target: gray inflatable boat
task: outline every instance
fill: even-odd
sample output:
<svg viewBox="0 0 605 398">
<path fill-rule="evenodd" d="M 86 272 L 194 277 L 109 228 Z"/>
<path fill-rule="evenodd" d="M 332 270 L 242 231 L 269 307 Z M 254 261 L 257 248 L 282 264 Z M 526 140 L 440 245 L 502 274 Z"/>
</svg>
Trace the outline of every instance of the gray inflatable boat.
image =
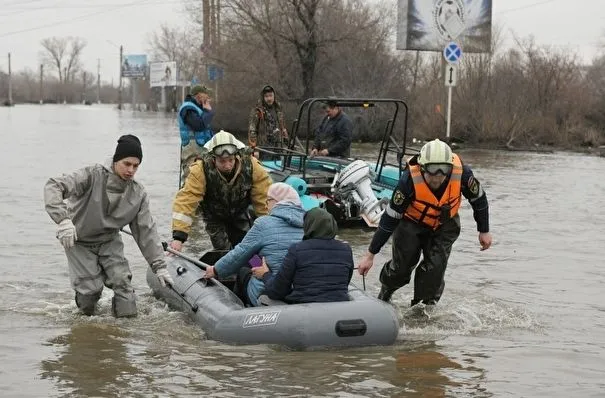
<svg viewBox="0 0 605 398">
<path fill-rule="evenodd" d="M 286 346 L 295 349 L 305 349 L 313 347 L 344 347 L 382 345 L 389 345 L 394 343 L 398 334 L 399 326 L 397 315 L 391 305 L 371 297 L 351 283 L 349 287 L 350 301 L 329 303 L 288 304 L 261 296 L 262 307 L 246 307 L 230 288 L 235 283 L 233 279 L 219 281 L 215 279 L 203 279 L 205 266 L 214 264 L 224 253 L 209 251 L 198 261 L 182 254 L 168 259 L 168 269 L 174 281 L 174 286 L 162 287 L 150 267 L 147 272 L 147 281 L 155 296 L 165 301 L 173 308 L 187 312 L 196 323 L 201 326 L 210 339 L 232 344 L 273 344 Z"/>
</svg>

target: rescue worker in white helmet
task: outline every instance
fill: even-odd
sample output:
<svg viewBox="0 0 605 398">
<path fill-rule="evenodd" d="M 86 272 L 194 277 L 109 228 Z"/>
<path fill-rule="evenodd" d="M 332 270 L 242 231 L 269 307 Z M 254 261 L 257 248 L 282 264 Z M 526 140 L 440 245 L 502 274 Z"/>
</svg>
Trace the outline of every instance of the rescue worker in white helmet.
<svg viewBox="0 0 605 398">
<path fill-rule="evenodd" d="M 214 250 L 229 250 L 241 241 L 251 226 L 251 220 L 248 211 L 249 206 L 252 205 L 256 216 L 266 215 L 268 211 L 266 202 L 268 189 L 271 184 L 271 178 L 261 164 L 245 150 L 245 145 L 228 132 L 221 130 L 210 139 L 204 146 L 207 151 L 191 165 L 183 187 L 178 191 L 174 200 L 172 220 L 173 239 L 169 247 L 180 252 L 188 237 L 199 205 L 202 217 L 205 223 L 205 229 L 209 236 Z"/>
<path fill-rule="evenodd" d="M 393 234 L 392 257 L 383 267 L 380 275 L 381 289 L 378 298 L 389 303 L 394 292 L 410 282 L 412 273 L 416 267 L 414 279 L 414 293 L 411 305 L 415 305 L 422 301 L 425 305 L 434 305 L 439 301 L 445 286 L 444 275 L 451 250 L 460 233 L 460 220 L 458 212 L 461 204 L 461 194 L 471 203 L 476 223 L 481 251 L 491 247 L 492 239 L 489 229 L 489 214 L 487 197 L 480 183 L 474 176 L 470 167 L 463 164 L 459 156 L 455 154 L 445 142 L 436 139 L 425 144 L 421 149 L 419 154 L 411 158 L 402 174 L 388 206 L 381 219 L 367 252 L 358 265 L 358 272 L 364 276 L 373 265 L 374 257 Z"/>
</svg>

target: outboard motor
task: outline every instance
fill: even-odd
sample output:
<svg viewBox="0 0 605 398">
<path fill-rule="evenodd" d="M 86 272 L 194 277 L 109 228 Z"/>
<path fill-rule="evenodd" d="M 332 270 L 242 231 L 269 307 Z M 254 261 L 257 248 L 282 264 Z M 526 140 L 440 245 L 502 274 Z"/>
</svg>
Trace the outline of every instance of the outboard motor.
<svg viewBox="0 0 605 398">
<path fill-rule="evenodd" d="M 379 201 L 373 191 L 369 165 L 364 160 L 355 160 L 344 168 L 335 177 L 332 188 L 332 192 L 340 197 L 348 208 L 352 205 L 356 205 L 359 209 L 360 215 L 369 226 L 376 227 L 384 211 L 382 204 L 383 202 Z"/>
</svg>

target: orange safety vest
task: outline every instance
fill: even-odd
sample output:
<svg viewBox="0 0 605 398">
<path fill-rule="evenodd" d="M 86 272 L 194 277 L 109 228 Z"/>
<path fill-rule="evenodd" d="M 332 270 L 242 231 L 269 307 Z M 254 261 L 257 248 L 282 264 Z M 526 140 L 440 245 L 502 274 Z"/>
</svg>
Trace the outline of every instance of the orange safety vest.
<svg viewBox="0 0 605 398">
<path fill-rule="evenodd" d="M 450 218 L 457 214 L 461 203 L 461 188 L 462 164 L 458 156 L 453 154 L 453 166 L 448 185 L 439 201 L 424 180 L 420 165 L 409 165 L 410 173 L 413 181 L 415 194 L 415 199 L 407 208 L 404 215 L 407 219 L 423 224 L 435 230 L 439 228 L 444 220 L 441 220 L 442 206 L 450 206 L 449 217 Z"/>
</svg>

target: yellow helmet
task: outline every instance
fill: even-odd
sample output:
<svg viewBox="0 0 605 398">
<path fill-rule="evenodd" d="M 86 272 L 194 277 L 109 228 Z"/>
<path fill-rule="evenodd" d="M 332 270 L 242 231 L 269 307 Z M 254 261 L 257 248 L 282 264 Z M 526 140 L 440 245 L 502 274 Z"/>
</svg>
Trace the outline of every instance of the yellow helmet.
<svg viewBox="0 0 605 398">
<path fill-rule="evenodd" d="M 444 142 L 438 139 L 436 139 L 424 144 L 420 150 L 418 158 L 418 163 L 422 166 L 430 164 L 446 164 L 453 165 L 453 153 L 450 147 Z"/>
<path fill-rule="evenodd" d="M 220 156 L 232 155 L 246 146 L 243 143 L 237 139 L 230 133 L 223 130 L 221 130 L 213 136 L 203 147 L 215 155 Z"/>
</svg>

